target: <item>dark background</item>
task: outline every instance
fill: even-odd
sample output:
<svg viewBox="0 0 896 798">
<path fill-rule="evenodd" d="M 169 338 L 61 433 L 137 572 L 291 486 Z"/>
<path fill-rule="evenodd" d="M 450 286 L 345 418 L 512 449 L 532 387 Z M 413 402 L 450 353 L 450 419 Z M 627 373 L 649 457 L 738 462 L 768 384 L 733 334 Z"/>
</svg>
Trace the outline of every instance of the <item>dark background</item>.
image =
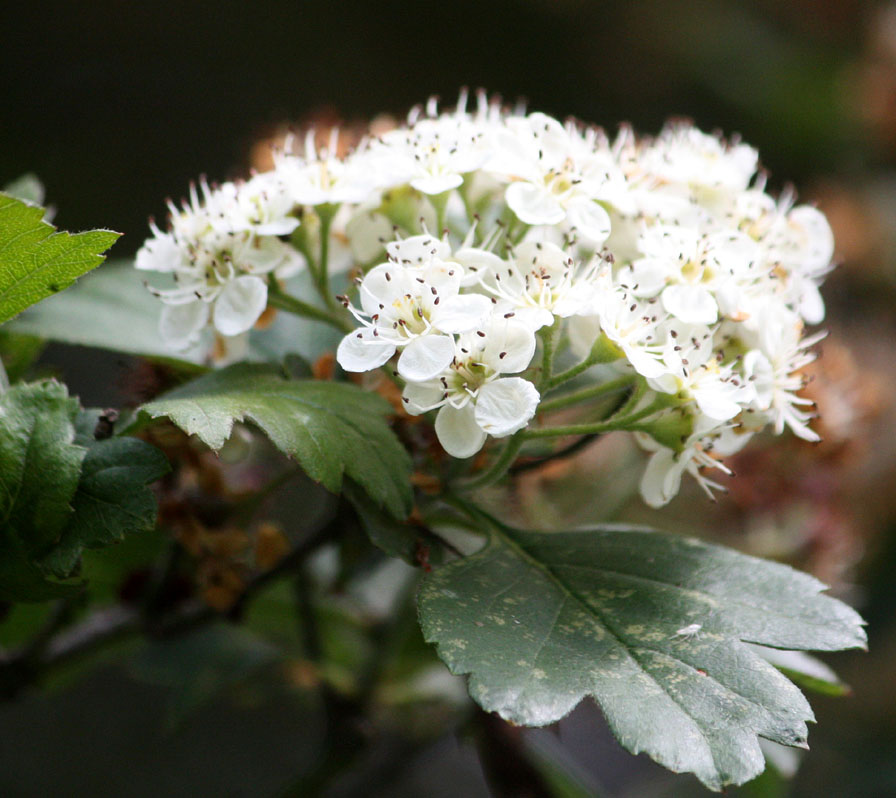
<svg viewBox="0 0 896 798">
<path fill-rule="evenodd" d="M 452 103 L 460 86 L 482 87 L 545 112 L 603 124 L 611 133 L 622 120 L 654 133 L 671 116 L 691 117 L 703 128 L 740 134 L 757 149 L 777 188 L 791 180 L 828 214 L 836 231 L 841 267 L 826 288 L 833 337 L 854 359 L 853 402 L 874 398 L 854 434 L 863 436 L 862 460 L 839 465 L 854 486 L 836 497 L 850 546 L 826 578 L 868 616 L 871 653 L 833 657 L 857 692 L 851 699 L 813 699 L 821 722 L 810 738 L 814 748 L 792 787 L 793 795 L 882 796 L 896 794 L 896 669 L 893 429 L 893 323 L 896 205 L 896 16 L 887 4 L 850 0 L 629 2 L 462 0 L 432 5 L 410 2 L 288 2 L 142 3 L 93 0 L 79 3 L 20 3 L 0 17 L 0 185 L 30 170 L 43 179 L 59 225 L 69 230 L 108 227 L 125 233 L 114 255 L 127 258 L 142 244 L 148 215 L 164 216 L 166 196 L 180 197 L 200 173 L 218 180 L 246 173 L 252 143 L 281 127 L 325 112 L 352 123 L 385 111 L 399 116 L 434 93 Z M 175 733 L 163 733 L 162 693 L 113 670 L 96 672 L 61 691 L 30 695 L 0 713 L 0 790 L 6 795 L 272 795 L 315 750 L 317 729 L 307 706 L 289 712 L 289 701 L 216 704 Z M 701 794 L 691 780 L 671 778 L 620 751 L 602 729 L 596 711 L 586 706 L 560 727 L 567 749 L 616 796 Z M 401 783 L 377 795 L 486 795 L 473 749 L 449 734 L 410 761 Z M 82 397 L 114 371 L 64 371 Z M 54 348 L 61 362 L 100 363 L 72 348 Z M 818 572 L 818 561 L 798 550 L 791 559 Z M 741 547 L 771 555 L 780 551 L 748 542 Z M 670 517 L 687 520 L 692 509 L 677 505 Z M 782 472 L 805 467 L 800 461 L 778 465 Z M 746 530 L 746 516 L 727 521 Z"/>
</svg>

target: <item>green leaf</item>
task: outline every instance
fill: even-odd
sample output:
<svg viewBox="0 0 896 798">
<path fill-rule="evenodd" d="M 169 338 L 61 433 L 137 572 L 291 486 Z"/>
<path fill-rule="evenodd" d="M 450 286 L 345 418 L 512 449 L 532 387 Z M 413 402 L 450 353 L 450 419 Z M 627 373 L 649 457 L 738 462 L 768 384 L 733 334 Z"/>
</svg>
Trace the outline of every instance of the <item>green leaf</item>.
<svg viewBox="0 0 896 798">
<path fill-rule="evenodd" d="M 59 540 L 42 564 L 58 576 L 67 576 L 75 567 L 84 548 L 97 548 L 123 540 L 126 535 L 151 531 L 156 522 L 156 498 L 147 486 L 169 471 L 167 459 L 158 449 L 136 438 L 111 438 L 92 443 L 83 462 L 79 484 L 72 501 L 74 514 Z"/>
<path fill-rule="evenodd" d="M 362 490 L 350 482 L 346 482 L 343 487 L 343 492 L 355 509 L 362 527 L 372 542 L 383 551 L 393 557 L 399 558 L 413 566 L 438 565 L 444 562 L 446 552 L 441 540 L 422 524 L 398 520 L 380 511 Z"/>
<path fill-rule="evenodd" d="M 6 321 L 28 307 L 72 284 L 78 277 L 99 265 L 104 259 L 103 254 L 121 234 L 106 230 L 96 230 L 74 235 L 64 232 L 56 232 L 53 226 L 43 221 L 44 209 L 5 195 L 0 195 L 0 322 Z"/>
<path fill-rule="evenodd" d="M 558 720 L 589 694 L 598 701 L 618 739 L 632 752 L 644 752 L 675 772 L 692 772 L 712 790 L 750 780 L 765 767 L 758 736 L 792 746 L 804 746 L 811 709 L 798 689 L 742 640 L 777 648 L 834 650 L 865 645 L 861 618 L 847 606 L 821 593 L 825 585 L 789 568 L 695 540 L 627 527 L 606 527 L 570 532 L 546 533 L 511 530 L 484 516 L 479 519 L 490 535 L 487 547 L 474 555 L 438 569 L 423 582 L 417 601 L 424 634 L 454 673 L 470 673 L 470 694 L 484 707 L 517 724 L 542 725 Z"/>
<path fill-rule="evenodd" d="M 78 411 L 78 401 L 68 396 L 65 386 L 52 381 L 16 385 L 0 396 L 0 529 L 5 529 L 16 539 L 30 558 L 39 557 L 55 542 L 72 512 L 71 502 L 77 488 L 85 449 L 74 444 L 75 431 L 73 421 Z"/>
<path fill-rule="evenodd" d="M 21 544 L 9 534 L 8 530 L 0 529 L 0 601 L 9 602 L 38 602 L 64 597 L 78 590 L 81 586 L 77 584 L 62 584 L 48 580 L 45 575 L 29 558 Z"/>
<path fill-rule="evenodd" d="M 238 364 L 203 376 L 143 406 L 141 410 L 153 418 L 167 417 L 189 434 L 194 434 L 209 447 L 218 451 L 230 436 L 234 422 L 248 420 L 258 425 L 281 451 L 297 460 L 309 476 L 334 493 L 340 491 L 344 473 L 362 486 L 377 504 L 385 506 L 395 517 L 405 517 L 410 510 L 412 495 L 409 480 L 411 464 L 410 458 L 383 418 L 390 410 L 388 403 L 380 397 L 349 384 L 285 379 L 274 368 L 259 364 Z"/>
<path fill-rule="evenodd" d="M 142 275 L 129 262 L 113 261 L 80 281 L 72 288 L 33 307 L 11 322 L 10 329 L 14 332 L 63 342 L 200 365 L 206 362 L 210 344 L 207 340 L 186 350 L 179 350 L 165 343 L 159 335 L 159 317 L 164 304 L 146 289 Z M 309 361 L 315 361 L 324 351 L 335 350 L 340 334 L 325 325 L 280 312 L 273 324 L 267 330 L 251 330 L 247 358 L 256 361 L 274 361 L 282 359 L 288 352 L 296 352 Z M 291 280 L 290 290 L 299 295 L 308 295 L 313 290 L 305 273 Z"/>
<path fill-rule="evenodd" d="M 769 648 L 761 646 L 753 646 L 754 650 L 776 667 L 789 678 L 802 687 L 824 694 L 834 696 L 842 696 L 850 693 L 851 689 L 848 685 L 841 681 L 835 672 L 822 661 L 801 651 L 792 651 Z"/>
<path fill-rule="evenodd" d="M 45 553 L 55 542 L 72 513 L 71 500 L 76 490 L 85 449 L 74 444 L 75 431 L 73 421 L 78 409 L 77 400 L 69 397 L 65 387 L 52 380 L 31 384 L 19 384 L 0 395 L 0 601 L 43 601 L 67 594 L 78 586 L 63 585 L 50 581 L 34 561 Z"/>
</svg>

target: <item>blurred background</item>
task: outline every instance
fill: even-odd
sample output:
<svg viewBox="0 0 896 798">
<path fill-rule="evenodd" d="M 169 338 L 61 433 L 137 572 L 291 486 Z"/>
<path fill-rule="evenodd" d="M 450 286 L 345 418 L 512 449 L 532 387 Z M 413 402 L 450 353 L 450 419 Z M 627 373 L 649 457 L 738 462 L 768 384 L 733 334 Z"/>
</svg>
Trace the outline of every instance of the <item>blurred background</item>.
<svg viewBox="0 0 896 798">
<path fill-rule="evenodd" d="M 85 3 L 19 3 L 0 25 L 0 185 L 32 171 L 43 180 L 58 225 L 70 231 L 105 226 L 125 233 L 114 256 L 131 257 L 147 234 L 147 216 L 165 217 L 165 197 L 180 197 L 201 173 L 218 180 L 239 176 L 264 159 L 264 142 L 292 123 L 362 125 L 378 114 L 402 115 L 434 93 L 450 105 L 460 86 L 481 87 L 562 118 L 571 115 L 614 131 L 623 120 L 649 134 L 671 116 L 692 118 L 701 128 L 738 134 L 758 149 L 776 190 L 794 183 L 802 199 L 818 203 L 834 227 L 840 264 L 825 286 L 829 330 L 809 391 L 820 407 L 823 442 L 815 447 L 791 438 L 758 441 L 735 459 L 731 493 L 715 506 L 688 490 L 659 515 L 632 498 L 644 459 L 620 438 L 601 440 L 575 462 L 521 477 L 513 502 L 521 522 L 548 527 L 623 518 L 697 534 L 812 571 L 865 615 L 871 649 L 825 658 L 854 690 L 850 697 L 811 696 L 819 722 L 791 783 L 770 774 L 734 794 L 774 796 L 896 796 L 896 354 L 896 4 L 866 0 L 705 0 L 606 2 L 595 0 L 458 0 L 434 6 L 389 0 L 373 2 L 133 3 L 92 0 Z M 124 644 L 88 661 L 80 660 L 0 707 L 0 792 L 4 795 L 210 795 L 488 796 L 503 754 L 494 740 L 523 751 L 531 764 L 560 772 L 586 791 L 556 795 L 683 796 L 706 794 L 693 778 L 668 775 L 643 757 L 630 757 L 613 741 L 594 706 L 587 703 L 552 729 L 487 735 L 489 720 L 476 714 L 414 630 L 414 618 L 393 622 L 415 578 L 411 569 L 377 560 L 366 567 L 378 580 L 374 594 L 346 584 L 338 601 L 315 608 L 326 639 L 327 680 L 338 698 L 352 695 L 372 631 L 396 638 L 366 727 L 350 730 L 366 739 L 361 755 L 344 759 L 295 625 L 291 589 L 276 585 L 257 599 L 241 626 L 217 625 L 172 640 Z M 134 364 L 119 357 L 54 345 L 45 356 L 88 405 L 118 404 Z M 128 543 L 84 566 L 109 601 L 122 596 L 163 544 L 155 539 Z M 41 623 L 39 610 L 16 610 L 0 622 L 0 643 L 13 646 Z M 244 544 L 230 539 L 215 550 L 224 560 Z M 319 580 L 330 579 L 326 557 L 314 566 Z M 201 595 L 213 606 L 227 600 L 207 588 Z"/>
</svg>

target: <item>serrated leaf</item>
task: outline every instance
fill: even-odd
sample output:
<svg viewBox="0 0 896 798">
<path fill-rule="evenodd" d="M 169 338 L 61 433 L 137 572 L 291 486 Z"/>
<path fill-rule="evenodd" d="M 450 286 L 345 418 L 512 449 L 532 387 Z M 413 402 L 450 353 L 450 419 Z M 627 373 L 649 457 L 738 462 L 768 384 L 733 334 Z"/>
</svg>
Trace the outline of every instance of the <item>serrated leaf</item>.
<svg viewBox="0 0 896 798">
<path fill-rule="evenodd" d="M 0 526 L 19 542 L 24 552 L 31 558 L 39 557 L 55 542 L 72 513 L 71 502 L 77 488 L 82 462 L 87 450 L 73 443 L 75 434 L 73 421 L 78 411 L 78 401 L 68 396 L 66 387 L 52 380 L 30 384 L 19 384 L 0 395 Z"/>
<path fill-rule="evenodd" d="M 238 364 L 203 376 L 143 406 L 141 410 L 153 418 L 167 417 L 189 434 L 194 434 L 209 447 L 218 451 L 230 436 L 234 422 L 248 420 L 258 425 L 281 451 L 297 460 L 309 476 L 334 493 L 340 491 L 344 473 L 362 486 L 377 504 L 385 506 L 395 517 L 406 517 L 412 501 L 410 485 L 410 458 L 383 418 L 390 410 L 388 403 L 380 397 L 349 384 L 285 379 L 274 368 L 260 364 Z"/>
<path fill-rule="evenodd" d="M 754 650 L 771 663 L 797 684 L 807 689 L 824 694 L 834 696 L 842 696 L 851 693 L 850 687 L 842 681 L 833 670 L 820 660 L 802 651 L 792 651 L 769 648 L 761 646 L 753 646 Z"/>
<path fill-rule="evenodd" d="M 123 540 L 126 535 L 151 531 L 156 524 L 156 498 L 147 486 L 161 477 L 170 469 L 167 460 L 158 449 L 136 438 L 111 438 L 92 443 L 84 459 L 77 490 L 72 500 L 74 513 L 60 538 L 41 565 L 60 577 L 72 573 L 84 548 L 96 548 Z"/>
<path fill-rule="evenodd" d="M 0 322 L 8 320 L 26 308 L 72 284 L 77 278 L 99 265 L 104 259 L 103 254 L 121 234 L 106 230 L 96 230 L 73 235 L 65 232 L 56 232 L 55 228 L 43 220 L 44 209 L 0 193 Z"/>
<path fill-rule="evenodd" d="M 156 357 L 199 365 L 206 363 L 211 341 L 206 340 L 183 351 L 166 343 L 159 335 L 159 318 L 163 304 L 145 288 L 142 275 L 130 263 L 111 261 L 101 269 L 89 275 L 70 289 L 29 309 L 10 323 L 9 328 L 16 333 L 150 357 Z M 323 352 L 336 349 L 340 335 L 325 325 L 285 313 L 279 313 L 274 323 L 266 330 L 251 330 L 247 359 L 255 361 L 275 361 L 294 351 L 313 363 Z M 309 277 L 303 273 L 292 280 L 289 289 L 298 295 L 310 296 Z"/>
<path fill-rule="evenodd" d="M 362 527 L 372 543 L 390 556 L 399 558 L 414 566 L 441 564 L 445 559 L 445 549 L 440 539 L 424 527 L 411 522 L 397 520 L 380 511 L 363 491 L 349 481 L 343 485 L 343 492 L 355 509 Z"/>
<path fill-rule="evenodd" d="M 424 580 L 417 600 L 424 634 L 454 673 L 469 673 L 470 694 L 485 708 L 519 724 L 542 725 L 558 720 L 587 695 L 596 698 L 620 742 L 632 752 L 644 752 L 675 772 L 692 772 L 712 790 L 750 780 L 765 767 L 758 736 L 791 746 L 804 746 L 811 709 L 799 690 L 775 668 L 741 641 L 791 649 L 839 649 L 865 645 L 860 617 L 849 607 L 819 592 L 825 587 L 815 579 L 786 567 L 695 540 L 635 528 L 607 527 L 571 532 L 546 533 L 511 530 L 483 516 L 490 538 L 483 551 L 439 569 Z"/>
</svg>

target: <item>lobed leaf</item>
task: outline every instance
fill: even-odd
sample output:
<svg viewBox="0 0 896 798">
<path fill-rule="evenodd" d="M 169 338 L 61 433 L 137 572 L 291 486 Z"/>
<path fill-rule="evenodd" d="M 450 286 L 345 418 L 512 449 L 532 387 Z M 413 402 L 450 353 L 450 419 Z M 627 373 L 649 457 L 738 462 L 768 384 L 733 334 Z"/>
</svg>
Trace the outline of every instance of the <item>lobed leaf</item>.
<svg viewBox="0 0 896 798">
<path fill-rule="evenodd" d="M 72 500 L 74 513 L 60 538 L 42 564 L 58 576 L 66 576 L 73 570 L 84 548 L 97 548 L 120 541 L 128 534 L 151 531 L 155 527 L 157 504 L 154 494 L 147 486 L 169 471 L 167 458 L 156 448 L 136 438 L 111 438 L 92 443 L 84 459 L 77 490 Z"/>
<path fill-rule="evenodd" d="M 812 709 L 792 682 L 743 641 L 779 648 L 831 650 L 865 645 L 861 618 L 847 606 L 821 593 L 825 586 L 813 578 L 783 566 L 695 540 L 624 526 L 555 533 L 513 531 L 484 516 L 481 521 L 490 536 L 488 545 L 475 555 L 437 569 L 421 586 L 418 603 L 423 632 L 455 674 L 468 673 L 470 694 L 484 707 L 517 724 L 544 725 L 560 719 L 587 695 L 596 698 L 620 742 L 632 752 L 644 752 L 673 771 L 692 772 L 711 790 L 745 782 L 761 772 L 765 764 L 758 737 L 804 748 Z"/>
<path fill-rule="evenodd" d="M 65 386 L 51 380 L 14 386 L 0 396 L 0 528 L 19 542 L 29 557 L 39 557 L 56 539 L 72 512 L 71 502 L 76 490 L 86 449 L 75 444 L 74 418 L 78 411 L 78 400 L 69 396 Z"/>
<path fill-rule="evenodd" d="M 332 492 L 339 492 L 345 475 L 351 477 L 380 505 L 385 506 L 396 518 L 408 516 L 412 500 L 410 481 L 410 458 L 383 418 L 390 410 L 388 403 L 380 397 L 349 384 L 304 380 L 287 380 L 273 367 L 260 364 L 239 364 L 200 377 L 143 406 L 141 410 L 153 418 L 167 417 L 189 434 L 194 434 L 212 449 L 219 450 L 230 436 L 234 422 L 248 420 L 260 427 L 281 451 L 297 460 L 309 476 Z"/>
<path fill-rule="evenodd" d="M 106 230 L 96 230 L 73 235 L 65 232 L 56 232 L 55 228 L 43 220 L 45 209 L 0 193 L 0 322 L 6 321 L 30 306 L 72 284 L 77 278 L 99 265 L 104 259 L 102 253 L 114 243 L 121 234 Z"/>
</svg>

